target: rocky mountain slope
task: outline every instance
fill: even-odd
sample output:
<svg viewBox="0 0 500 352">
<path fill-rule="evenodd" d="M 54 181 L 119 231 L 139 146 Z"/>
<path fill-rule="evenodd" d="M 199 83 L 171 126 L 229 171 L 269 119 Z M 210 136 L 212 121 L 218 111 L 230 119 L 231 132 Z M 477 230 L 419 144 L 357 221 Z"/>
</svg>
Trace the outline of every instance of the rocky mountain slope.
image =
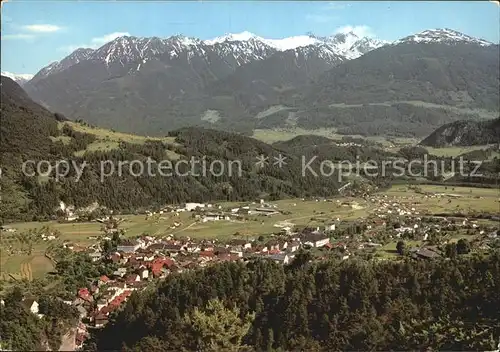
<svg viewBox="0 0 500 352">
<path fill-rule="evenodd" d="M 486 121 L 457 121 L 440 127 L 430 135 L 420 142 L 421 145 L 434 147 L 457 146 L 486 145 L 491 144 L 500 143 L 500 118 Z"/>
<path fill-rule="evenodd" d="M 255 128 L 289 127 L 298 126 L 305 128 L 335 127 L 346 133 L 376 134 L 384 133 L 423 136 L 444 123 L 462 119 L 474 119 L 478 109 L 498 110 L 498 46 L 448 29 L 430 30 L 389 43 L 371 38 L 359 38 L 352 33 L 338 34 L 332 37 L 300 36 L 282 39 L 265 39 L 247 32 L 205 40 L 176 36 L 164 39 L 152 38 L 120 37 L 96 50 L 79 49 L 66 58 L 41 70 L 25 87 L 30 95 L 50 108 L 104 127 L 142 134 L 163 135 L 168 131 L 185 126 L 202 126 L 249 133 Z M 394 118 L 396 127 L 390 127 Z"/>
</svg>

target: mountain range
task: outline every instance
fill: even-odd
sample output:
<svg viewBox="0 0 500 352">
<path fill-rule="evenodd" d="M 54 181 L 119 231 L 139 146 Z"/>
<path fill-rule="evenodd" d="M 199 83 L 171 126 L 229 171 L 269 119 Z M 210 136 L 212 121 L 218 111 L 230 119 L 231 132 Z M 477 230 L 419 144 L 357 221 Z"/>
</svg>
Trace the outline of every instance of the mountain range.
<svg viewBox="0 0 500 352">
<path fill-rule="evenodd" d="M 329 126 L 347 134 L 386 134 L 424 136 L 442 124 L 462 119 L 479 119 L 490 116 L 498 107 L 499 50 L 497 45 L 448 29 L 435 29 L 415 34 L 390 43 L 373 38 L 361 38 L 352 33 L 341 33 L 328 37 L 315 36 L 311 34 L 282 39 L 266 39 L 247 32 L 227 35 L 210 40 L 202 40 L 178 35 L 167 38 L 120 37 L 96 49 L 80 48 L 61 60 L 45 67 L 23 86 L 32 98 L 52 110 L 61 112 L 73 119 L 81 119 L 108 128 L 148 135 L 164 135 L 170 130 L 186 126 L 204 126 L 251 134 L 255 128 L 301 127 L 309 129 Z"/>
</svg>

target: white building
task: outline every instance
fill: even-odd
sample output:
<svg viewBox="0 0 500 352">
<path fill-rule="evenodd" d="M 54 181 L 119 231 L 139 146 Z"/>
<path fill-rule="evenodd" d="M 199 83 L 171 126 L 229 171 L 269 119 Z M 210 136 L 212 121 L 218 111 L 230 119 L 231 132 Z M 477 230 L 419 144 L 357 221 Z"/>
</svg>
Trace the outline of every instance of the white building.
<svg viewBox="0 0 500 352">
<path fill-rule="evenodd" d="M 192 211 L 196 209 L 197 208 L 204 208 L 205 206 L 205 204 L 199 203 L 186 203 L 185 208 L 183 208 L 187 211 Z"/>
<path fill-rule="evenodd" d="M 334 224 L 329 225 L 325 226 L 325 231 L 334 231 L 336 229 L 336 225 Z"/>
</svg>

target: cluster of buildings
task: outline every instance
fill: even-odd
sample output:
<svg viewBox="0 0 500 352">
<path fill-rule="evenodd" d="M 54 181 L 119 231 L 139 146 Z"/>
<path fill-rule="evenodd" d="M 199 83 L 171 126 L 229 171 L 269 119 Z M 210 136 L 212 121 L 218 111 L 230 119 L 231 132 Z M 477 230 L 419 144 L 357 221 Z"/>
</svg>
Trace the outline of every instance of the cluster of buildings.
<svg viewBox="0 0 500 352">
<path fill-rule="evenodd" d="M 99 328 L 105 325 L 109 320 L 111 313 L 121 307 L 128 299 L 133 292 L 142 290 L 147 287 L 149 283 L 165 278 L 171 274 L 201 268 L 212 264 L 228 261 L 245 261 L 256 258 L 268 259 L 286 265 L 292 261 L 296 252 L 302 247 L 315 248 L 331 248 L 330 238 L 318 229 L 305 229 L 300 232 L 273 235 L 266 240 L 245 239 L 241 238 L 231 240 L 225 243 L 215 240 L 211 241 L 207 240 L 196 241 L 188 238 L 183 240 L 174 240 L 171 235 L 162 238 L 147 236 L 143 236 L 133 239 L 123 239 L 114 252 L 104 255 L 95 245 L 93 252 L 89 253 L 93 261 L 97 263 L 101 261 L 112 262 L 117 269 L 112 273 L 96 278 L 93 284 L 79 289 L 74 300 L 66 302 L 78 310 L 81 322 L 76 338 L 76 347 L 81 346 L 87 335 L 88 329 Z"/>
<path fill-rule="evenodd" d="M 146 215 L 150 217 L 157 215 L 162 215 L 166 213 L 174 213 L 176 216 L 183 212 L 193 212 L 193 217 L 204 223 L 209 222 L 223 220 L 229 221 L 234 220 L 241 220 L 244 216 L 251 215 L 256 215 L 269 216 L 279 214 L 281 213 L 276 205 L 267 203 L 262 200 L 258 203 L 254 202 L 250 204 L 225 210 L 222 206 L 208 203 L 198 203 L 190 202 L 178 207 L 168 206 L 158 211 L 152 212 L 147 210 Z"/>
</svg>

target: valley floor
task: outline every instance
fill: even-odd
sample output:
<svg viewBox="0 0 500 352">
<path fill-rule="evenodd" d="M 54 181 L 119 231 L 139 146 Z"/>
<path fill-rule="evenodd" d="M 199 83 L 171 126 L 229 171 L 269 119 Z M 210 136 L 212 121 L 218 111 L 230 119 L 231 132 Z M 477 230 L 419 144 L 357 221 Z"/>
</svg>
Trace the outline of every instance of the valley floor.
<svg viewBox="0 0 500 352">
<path fill-rule="evenodd" d="M 145 214 L 137 215 L 121 215 L 122 221 L 119 226 L 124 230 L 127 237 L 134 237 L 144 234 L 155 236 L 165 236 L 171 234 L 177 237 L 189 237 L 196 240 L 216 238 L 221 241 L 238 237 L 245 238 L 252 238 L 279 232 L 283 227 L 294 226 L 324 227 L 331 224 L 336 224 L 337 228 L 345 228 L 355 223 L 373 221 L 381 218 L 381 204 L 388 204 L 397 208 L 406 209 L 415 216 L 459 213 L 472 215 L 483 213 L 500 215 L 500 192 L 493 188 L 477 188 L 422 185 L 418 187 L 418 191 L 405 185 L 396 185 L 386 191 L 377 193 L 365 198 L 341 197 L 326 199 L 290 199 L 271 202 L 283 213 L 270 216 L 249 216 L 244 220 L 223 220 L 203 222 L 195 218 L 191 212 L 168 212 L 149 216 Z M 44 255 L 47 248 L 69 241 L 77 248 L 83 249 L 100 241 L 102 224 L 98 222 L 77 222 L 61 223 L 53 222 L 32 222 L 9 224 L 10 232 L 3 232 L 1 238 L 1 278 L 5 279 L 12 278 L 16 279 L 25 278 L 29 280 L 42 276 L 53 269 L 52 261 Z M 43 228 L 48 232 L 57 232 L 57 238 L 49 240 L 34 236 L 27 238 L 21 234 Z M 378 249 L 382 256 L 393 255 L 397 240 L 395 239 Z M 247 205 L 242 203 L 216 203 L 222 207 L 228 209 Z M 490 220 L 478 220 L 482 225 L 496 225 Z M 412 245 L 420 245 L 419 240 Z"/>
</svg>

